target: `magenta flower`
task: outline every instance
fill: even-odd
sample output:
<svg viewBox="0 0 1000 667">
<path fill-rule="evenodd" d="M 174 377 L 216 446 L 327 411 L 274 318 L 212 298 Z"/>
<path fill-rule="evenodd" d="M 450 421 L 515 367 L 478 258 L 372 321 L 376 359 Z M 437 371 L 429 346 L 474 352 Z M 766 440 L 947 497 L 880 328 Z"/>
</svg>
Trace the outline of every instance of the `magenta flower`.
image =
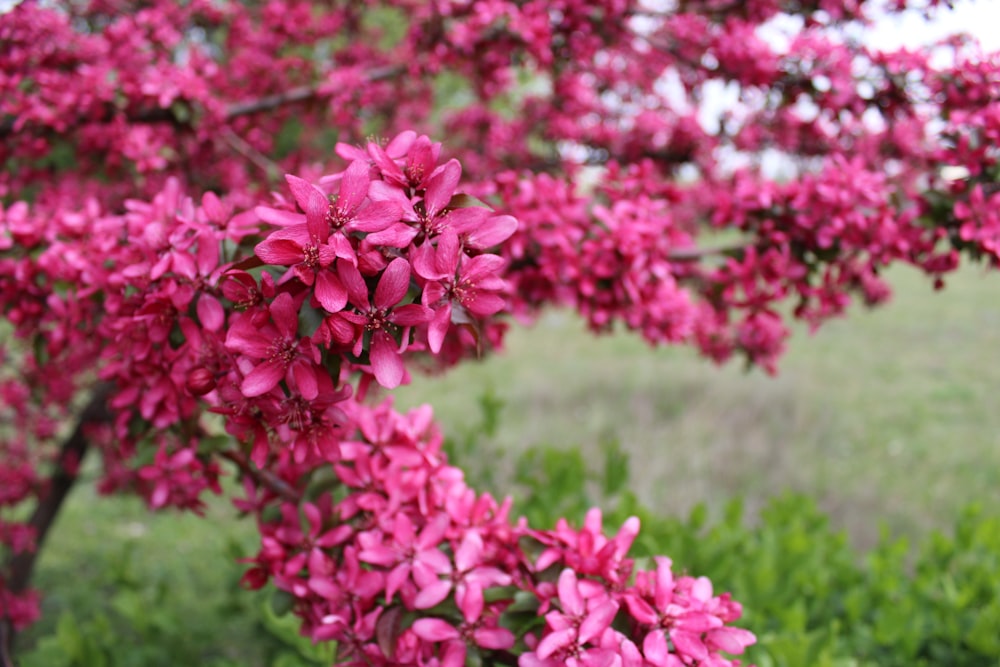
<svg viewBox="0 0 1000 667">
<path fill-rule="evenodd" d="M 399 305 L 409 290 L 410 276 L 410 265 L 404 258 L 395 258 L 385 269 L 376 287 L 373 300 L 370 300 L 368 288 L 357 268 L 347 263 L 338 263 L 338 269 L 348 292 L 350 302 L 357 308 L 357 312 L 343 311 L 335 314 L 329 321 L 339 320 L 349 322 L 370 334 L 369 359 L 376 382 L 387 388 L 394 388 L 401 383 L 404 371 L 401 353 L 406 347 L 410 328 L 429 321 L 434 313 L 428 308 L 418 304 Z M 362 352 L 364 338 L 357 336 L 353 352 L 357 357 Z M 402 344 L 397 344 L 394 334 L 401 329 Z M 331 328 L 338 326 L 332 323 Z"/>
<path fill-rule="evenodd" d="M 548 633 L 543 637 L 533 652 L 523 654 L 519 662 L 523 667 L 554 667 L 561 664 L 570 667 L 593 667 L 611 665 L 615 651 L 598 646 L 599 637 L 609 628 L 619 608 L 618 604 L 604 594 L 585 599 L 574 571 L 567 568 L 561 572 L 557 585 L 558 595 L 561 611 L 552 610 L 545 615 Z"/>
<path fill-rule="evenodd" d="M 287 374 L 294 376 L 294 382 L 304 398 L 311 400 L 319 395 L 319 387 L 316 375 L 320 357 L 319 350 L 307 339 L 299 339 L 297 335 L 298 323 L 298 311 L 290 294 L 282 293 L 277 296 L 269 306 L 270 320 L 261 327 L 254 326 L 250 317 L 236 317 L 226 336 L 226 348 L 258 361 L 245 375 L 240 388 L 244 396 L 251 397 L 260 396 L 274 389 Z"/>
<path fill-rule="evenodd" d="M 506 289 L 508 284 L 499 276 L 507 261 L 496 255 L 481 255 L 471 258 L 464 254 L 457 234 L 450 229 L 440 235 L 436 248 L 427 243 L 414 250 L 414 271 L 421 277 L 429 281 L 425 286 L 422 298 L 424 304 L 434 309 L 434 316 L 429 327 L 428 336 L 429 347 L 434 354 L 438 353 L 451 323 L 453 303 L 476 317 L 485 317 L 495 314 L 505 307 L 505 299 L 497 293 Z"/>
<path fill-rule="evenodd" d="M 412 627 L 414 633 L 424 640 L 436 643 L 446 642 L 444 649 L 444 658 L 441 662 L 442 667 L 460 667 L 465 664 L 468 643 L 487 649 L 499 650 L 511 648 L 515 642 L 515 635 L 505 628 L 497 627 L 495 617 L 483 617 L 484 604 L 483 587 L 477 582 L 472 582 L 463 593 L 456 595 L 456 601 L 465 621 L 456 627 L 440 618 L 422 618 L 415 621 Z"/>
<path fill-rule="evenodd" d="M 713 660 L 717 650 L 738 654 L 756 641 L 754 634 L 740 628 L 724 626 L 726 621 L 735 620 L 739 615 L 739 608 L 732 605 L 725 596 L 718 598 L 713 596 L 711 581 L 705 578 L 682 577 L 679 581 L 673 577 L 670 558 L 656 557 L 657 569 L 652 572 L 638 572 L 634 590 L 625 594 L 624 600 L 630 616 L 650 629 L 643 642 L 643 654 L 651 664 L 669 666 Z M 674 649 L 671 656 L 668 638 Z"/>
<path fill-rule="evenodd" d="M 447 527 L 446 517 L 440 514 L 435 521 L 426 525 L 418 535 L 410 518 L 405 514 L 400 514 L 395 517 L 391 541 L 384 540 L 379 530 L 359 534 L 357 540 L 360 547 L 358 557 L 361 561 L 391 569 L 386 578 L 385 598 L 388 602 L 407 582 L 413 573 L 425 580 L 432 579 L 451 570 L 447 556 L 439 548 Z"/>
<path fill-rule="evenodd" d="M 447 578 L 440 579 L 435 577 L 429 582 L 416 581 L 421 587 L 413 603 L 417 609 L 429 609 L 443 601 L 454 588 L 456 599 L 464 596 L 469 587 L 477 586 L 480 590 L 494 586 L 508 586 L 511 582 L 511 577 L 495 567 L 484 566 L 484 544 L 478 532 L 470 531 L 465 536 L 455 553 L 455 567 L 447 574 Z"/>
</svg>

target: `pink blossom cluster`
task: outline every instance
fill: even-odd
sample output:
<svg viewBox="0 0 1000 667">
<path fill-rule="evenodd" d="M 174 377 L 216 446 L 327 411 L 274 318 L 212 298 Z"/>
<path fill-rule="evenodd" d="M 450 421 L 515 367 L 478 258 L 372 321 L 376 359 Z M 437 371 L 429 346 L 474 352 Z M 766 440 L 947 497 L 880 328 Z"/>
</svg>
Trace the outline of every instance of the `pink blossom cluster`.
<svg viewBox="0 0 1000 667">
<path fill-rule="evenodd" d="M 216 195 L 205 194 L 199 207 L 172 182 L 150 202 L 128 201 L 122 215 L 106 215 L 93 205 L 86 215 L 49 226 L 19 205 L 7 219 L 10 275 L 33 270 L 43 308 L 32 308 L 33 294 L 6 294 L 23 339 L 39 341 L 46 366 L 56 359 L 77 373 L 61 377 L 82 382 L 94 373 L 111 386 L 112 425 L 92 434 L 105 456 L 104 490 L 134 489 L 154 507 L 200 508 L 204 491 L 218 493 L 222 462 L 236 462 L 246 495 L 235 504 L 258 519 L 263 541 L 244 582 L 255 588 L 270 582 L 291 596 L 305 634 L 317 641 L 337 641 L 342 659 L 351 664 L 462 665 L 470 651 L 492 656 L 500 664 L 553 664 L 558 660 L 591 664 L 733 663 L 719 652 L 742 653 L 754 636 L 727 625 L 740 617 L 739 605 L 681 577 L 665 594 L 677 598 L 655 618 L 642 613 L 643 578 L 626 554 L 640 527 L 632 518 L 613 539 L 606 538 L 597 512 L 578 531 L 563 520 L 554 530 L 534 529 L 510 517 L 510 502 L 475 493 L 444 457 L 429 406 L 401 415 L 387 401 L 372 407 L 361 401 L 372 382 L 389 389 L 406 380 L 405 358 L 417 355 L 451 361 L 501 339 L 489 333 L 508 296 L 504 259 L 488 251 L 508 239 L 518 224 L 457 191 L 462 169 L 456 160 L 440 161 L 441 146 L 408 131 L 384 145 L 338 146 L 349 167 L 316 183 L 288 175 L 289 200 L 277 194 L 272 204 L 234 215 Z M 224 416 L 226 429 L 242 446 L 205 448 L 212 434 L 201 417 L 205 408 Z M 11 598 L 6 617 L 20 626 L 34 618 L 38 596 L 28 589 Z M 6 543 L 30 551 L 30 526 L 4 524 Z M 226 248 L 253 243 L 253 258 L 224 262 Z M 11 487 L 10 504 L 22 502 L 38 490 L 27 482 Z M 90 344 L 62 344 L 93 317 Z M 690 634 L 668 634 L 685 614 L 700 619 Z M 545 614 L 545 628 L 529 631 L 530 618 Z M 97 252 L 106 260 L 96 267 L 85 259 Z M 317 485 L 335 488 L 316 496 L 309 491 Z M 587 605 L 569 593 L 586 589 Z M 15 465 L 14 446 L 13 441 L 5 465 Z M 66 318 L 73 307 L 86 316 Z M 79 287 L 60 294 L 65 282 Z"/>
<path fill-rule="evenodd" d="M 261 549 L 243 580 L 254 588 L 269 581 L 292 597 L 294 611 L 304 619 L 303 631 L 316 640 L 339 641 L 338 665 L 464 665 L 470 653 L 498 664 L 543 665 L 734 665 L 722 652 L 738 654 L 755 641 L 752 633 L 729 625 L 740 617 L 741 607 L 727 595 L 715 596 L 707 578 L 673 577 L 668 559 L 659 559 L 656 571 L 633 573 L 634 563 L 626 554 L 639 531 L 639 520 L 630 518 L 614 537 L 604 536 L 600 511 L 593 510 L 579 530 L 562 521 L 552 530 L 530 529 L 523 519 L 511 525 L 509 499 L 501 503 L 466 486 L 461 471 L 447 464 L 441 452 L 442 439 L 432 423 L 428 405 L 401 415 L 387 402 L 374 407 L 351 404 L 358 435 L 341 443 L 342 459 L 332 468 L 345 493 L 338 503 L 328 494 L 315 503 L 282 503 L 280 515 L 268 521 L 262 518 L 262 507 L 274 499 L 271 491 L 246 482 L 247 498 L 237 505 L 258 517 L 263 537 Z M 544 614 L 544 628 L 528 629 L 536 616 Z"/>
</svg>

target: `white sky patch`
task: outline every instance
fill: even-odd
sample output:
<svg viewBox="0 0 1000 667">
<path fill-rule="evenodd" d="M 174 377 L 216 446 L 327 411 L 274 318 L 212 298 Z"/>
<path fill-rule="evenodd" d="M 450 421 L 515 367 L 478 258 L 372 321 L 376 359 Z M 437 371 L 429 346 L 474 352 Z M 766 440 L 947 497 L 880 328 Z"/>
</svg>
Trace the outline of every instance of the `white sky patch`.
<svg viewBox="0 0 1000 667">
<path fill-rule="evenodd" d="M 952 10 L 942 8 L 933 14 L 933 20 L 928 21 L 918 12 L 909 12 L 899 15 L 886 16 L 878 21 L 868 35 L 869 44 L 883 50 L 893 50 L 904 46 L 913 48 L 933 43 L 956 33 L 968 33 L 977 38 L 986 53 L 1000 51 L 1000 0 L 958 0 Z"/>
</svg>

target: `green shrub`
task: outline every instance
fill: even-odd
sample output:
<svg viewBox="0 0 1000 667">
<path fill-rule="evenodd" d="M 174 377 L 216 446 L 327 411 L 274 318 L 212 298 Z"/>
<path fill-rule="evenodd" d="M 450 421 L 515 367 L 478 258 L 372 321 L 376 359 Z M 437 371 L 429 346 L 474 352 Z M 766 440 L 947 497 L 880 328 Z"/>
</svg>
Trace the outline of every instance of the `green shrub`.
<svg viewBox="0 0 1000 667">
<path fill-rule="evenodd" d="M 701 504 L 685 519 L 662 516 L 641 504 L 627 488 L 629 466 L 627 457 L 613 440 L 604 444 L 601 466 L 589 465 L 580 450 L 536 445 L 510 464 L 517 489 L 516 512 L 527 516 L 534 525 L 552 525 L 560 515 L 581 520 L 588 507 L 599 504 L 605 507 L 605 528 L 612 533 L 628 516 L 639 516 L 643 529 L 632 550 L 642 566 L 654 554 L 669 554 L 677 570 L 710 577 L 719 589 L 729 591 L 745 605 L 742 625 L 756 632 L 759 642 L 749 650 L 744 661 L 763 667 L 864 667 L 975 666 L 1000 665 L 1000 516 L 971 507 L 960 516 L 951 535 L 936 533 L 915 548 L 884 533 L 882 542 L 865 554 L 854 549 L 843 531 L 835 530 L 811 498 L 789 494 L 773 498 L 752 524 L 739 500 L 730 501 L 721 517 L 711 519 Z M 487 423 L 496 423 L 496 400 L 482 402 Z M 497 452 L 490 453 L 490 475 L 495 475 Z"/>
</svg>

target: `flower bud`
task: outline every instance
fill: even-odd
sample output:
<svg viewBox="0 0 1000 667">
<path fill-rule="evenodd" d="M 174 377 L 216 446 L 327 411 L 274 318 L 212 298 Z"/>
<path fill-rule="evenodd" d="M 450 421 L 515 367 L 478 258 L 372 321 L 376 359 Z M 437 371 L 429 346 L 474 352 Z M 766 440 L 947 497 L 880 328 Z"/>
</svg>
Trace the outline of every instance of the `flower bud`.
<svg viewBox="0 0 1000 667">
<path fill-rule="evenodd" d="M 197 367 L 188 373 L 186 381 L 186 388 L 193 396 L 204 396 L 216 388 L 216 381 L 213 373 L 204 367 Z"/>
</svg>

